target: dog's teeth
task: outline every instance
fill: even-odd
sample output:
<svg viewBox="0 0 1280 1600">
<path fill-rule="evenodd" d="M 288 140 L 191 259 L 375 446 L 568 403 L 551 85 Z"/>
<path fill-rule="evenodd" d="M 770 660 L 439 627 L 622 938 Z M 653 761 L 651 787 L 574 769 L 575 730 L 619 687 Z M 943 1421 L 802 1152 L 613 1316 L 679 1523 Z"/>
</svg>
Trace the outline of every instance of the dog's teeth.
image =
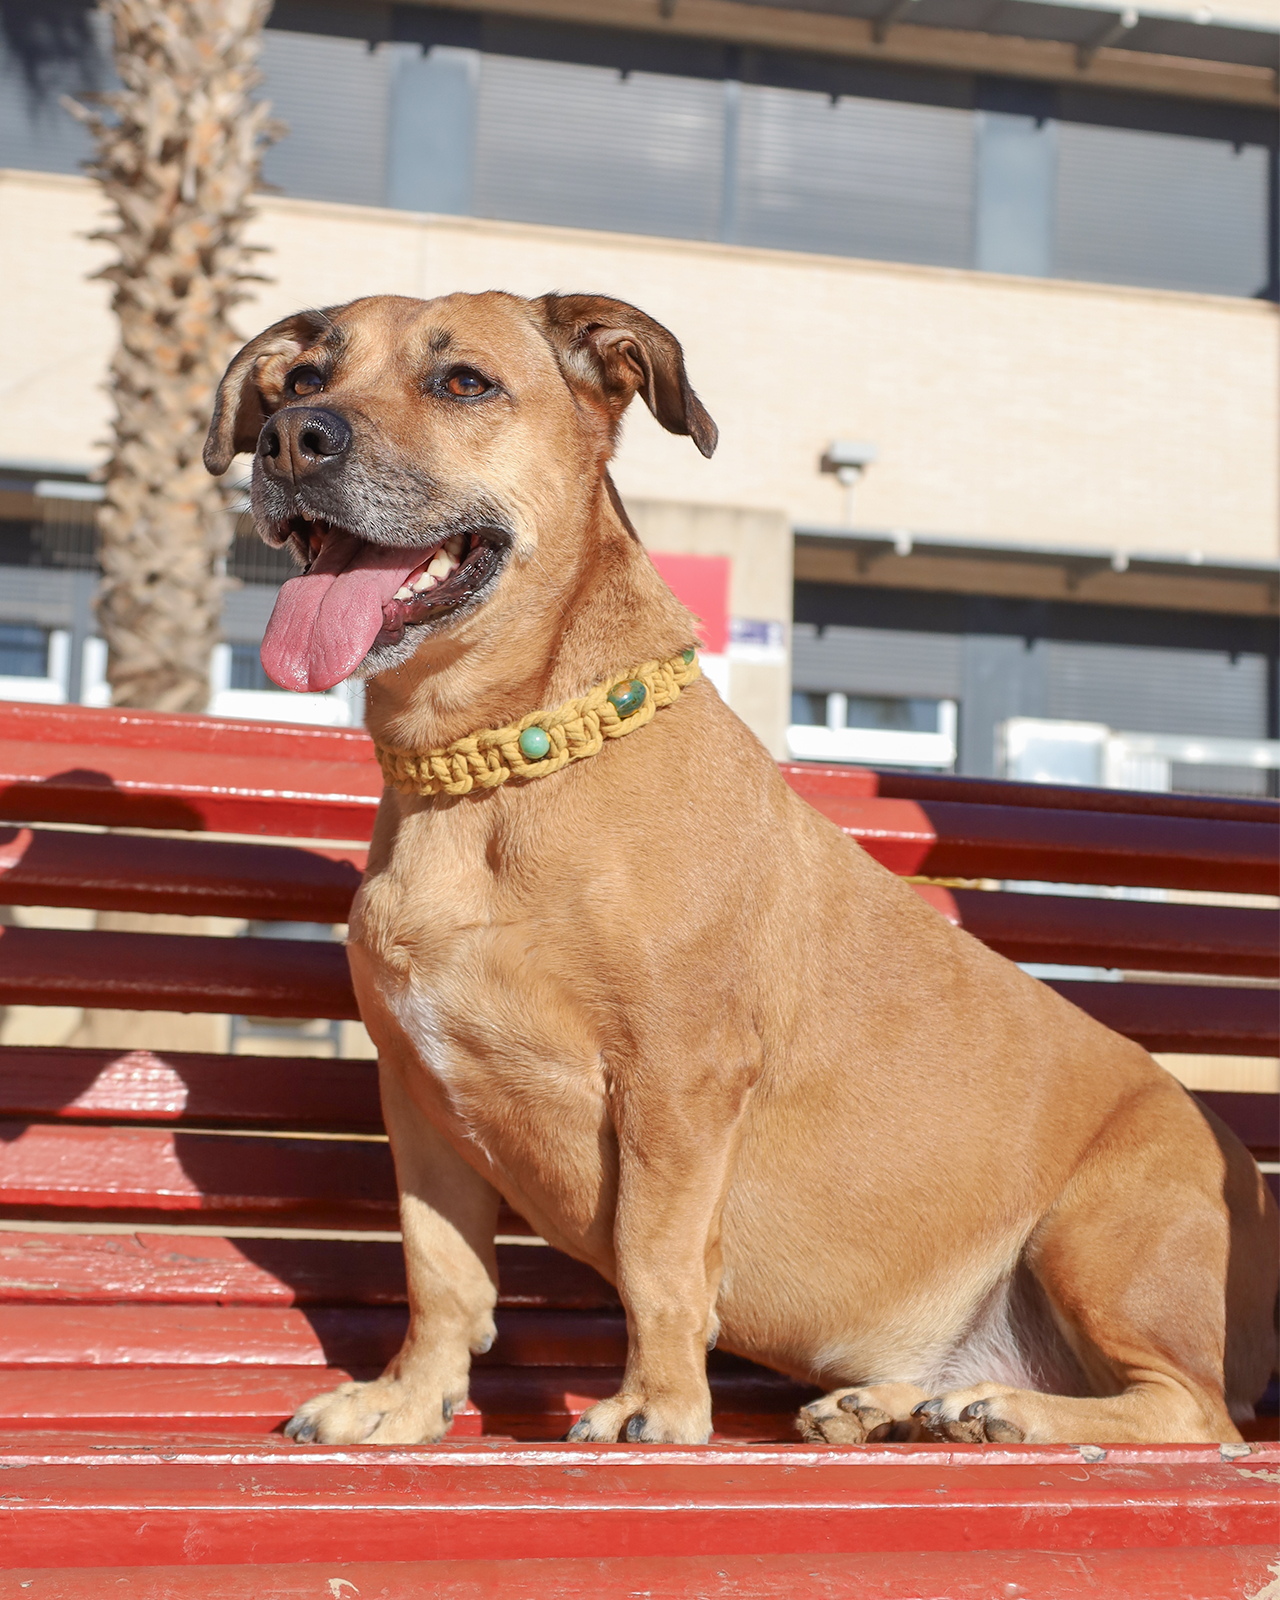
<svg viewBox="0 0 1280 1600">
<path fill-rule="evenodd" d="M 417 593 L 425 592 L 435 586 L 436 578 L 428 572 L 421 572 L 411 580 L 410 588 Z"/>
<path fill-rule="evenodd" d="M 315 514 L 303 508 L 300 512 L 301 517 L 306 521 L 311 522 L 316 520 Z"/>
<path fill-rule="evenodd" d="M 395 592 L 394 599 L 401 601 L 406 601 L 412 599 L 412 590 L 407 586 L 402 586 Z"/>
<path fill-rule="evenodd" d="M 450 537 L 445 543 L 443 548 L 456 560 L 460 560 L 465 536 L 460 534 Z"/>
<path fill-rule="evenodd" d="M 427 572 L 437 578 L 442 580 L 455 570 L 459 564 L 458 560 L 448 553 L 447 546 L 438 552 L 427 565 Z"/>
</svg>

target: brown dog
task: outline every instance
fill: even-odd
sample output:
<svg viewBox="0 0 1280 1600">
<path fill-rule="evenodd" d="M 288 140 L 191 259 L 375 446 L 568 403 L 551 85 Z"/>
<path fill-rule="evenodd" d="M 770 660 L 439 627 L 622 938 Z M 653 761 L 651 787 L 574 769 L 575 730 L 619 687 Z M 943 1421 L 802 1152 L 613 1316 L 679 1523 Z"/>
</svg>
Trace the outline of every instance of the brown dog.
<svg viewBox="0 0 1280 1600">
<path fill-rule="evenodd" d="M 383 1377 L 310 1400 L 288 1426 L 293 1438 L 331 1443 L 435 1441 L 467 1392 L 470 1357 L 495 1339 L 495 1220 L 503 1196 L 548 1240 L 617 1284 L 630 1345 L 621 1391 L 587 1410 L 572 1438 L 705 1442 L 713 1426 L 704 1354 L 713 1343 L 836 1391 L 801 1413 L 805 1436 L 837 1442 L 919 1433 L 973 1441 L 1234 1441 L 1272 1367 L 1277 1213 L 1247 1152 L 1147 1056 L 945 921 L 791 792 L 760 745 L 701 679 L 644 726 L 548 776 L 449 796 L 386 791 L 350 929 L 350 959 L 363 1016 L 379 1050 L 382 1096 L 400 1189 L 411 1315 L 406 1343 Z M 631 306 L 595 296 L 521 298 L 495 293 L 422 302 L 385 296 L 284 320 L 245 346 L 223 380 L 205 457 L 214 473 L 254 449 L 253 508 L 264 539 L 292 546 L 309 571 L 285 585 L 262 652 L 269 672 L 288 688 L 324 688 L 357 670 L 368 679 L 368 723 L 378 744 L 421 753 L 570 700 L 642 662 L 677 658 L 695 630 L 638 543 L 606 471 L 624 409 L 637 391 L 663 426 L 712 453 L 716 429 L 689 386 L 674 337 Z"/>
</svg>

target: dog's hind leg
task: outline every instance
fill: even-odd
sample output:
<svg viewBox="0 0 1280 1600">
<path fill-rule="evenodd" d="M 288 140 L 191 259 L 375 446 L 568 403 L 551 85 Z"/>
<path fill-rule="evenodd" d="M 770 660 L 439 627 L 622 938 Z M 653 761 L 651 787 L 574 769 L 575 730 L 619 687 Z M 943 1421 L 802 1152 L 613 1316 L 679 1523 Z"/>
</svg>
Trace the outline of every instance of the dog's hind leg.
<svg viewBox="0 0 1280 1600">
<path fill-rule="evenodd" d="M 1170 1079 L 1146 1090 L 1118 1112 L 1060 1198 L 1032 1235 L 1025 1257 L 1085 1375 L 1091 1395 L 1069 1397 L 987 1382 L 934 1396 L 915 1409 L 932 1435 L 950 1440 L 1033 1443 L 1236 1442 L 1240 1437 L 1231 1414 L 1244 1415 L 1265 1384 L 1270 1365 L 1269 1332 L 1277 1275 L 1276 1209 L 1250 1157 L 1225 1130 L 1212 1131 L 1196 1106 Z"/>
<path fill-rule="evenodd" d="M 467 1396 L 471 1354 L 488 1350 L 496 1336 L 493 1315 L 497 1294 L 495 1236 L 499 1199 L 497 1192 L 457 1154 L 411 1098 L 402 1077 L 384 1054 L 380 1062 L 384 1111 L 395 1157 L 411 1321 L 401 1350 L 378 1380 L 345 1384 L 302 1405 L 284 1431 L 299 1442 L 409 1444 L 438 1441 Z"/>
</svg>

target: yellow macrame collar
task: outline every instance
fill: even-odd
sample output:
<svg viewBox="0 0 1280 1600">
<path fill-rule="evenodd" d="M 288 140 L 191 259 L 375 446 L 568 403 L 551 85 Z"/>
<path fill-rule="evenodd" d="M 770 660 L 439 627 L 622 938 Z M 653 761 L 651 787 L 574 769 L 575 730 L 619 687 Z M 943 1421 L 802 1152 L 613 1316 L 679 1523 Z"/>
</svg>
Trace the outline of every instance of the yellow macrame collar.
<svg viewBox="0 0 1280 1600">
<path fill-rule="evenodd" d="M 645 725 L 659 709 L 672 703 L 701 673 L 694 649 L 687 649 L 665 662 L 647 661 L 628 672 L 612 675 L 583 696 L 546 711 L 537 711 L 502 729 L 480 731 L 459 739 L 444 748 L 421 752 L 374 746 L 386 783 L 404 793 L 426 796 L 442 793 L 463 795 L 475 788 L 494 788 L 513 778 L 525 780 L 548 776 L 570 763 L 598 753 L 605 740 L 621 737 Z"/>
</svg>

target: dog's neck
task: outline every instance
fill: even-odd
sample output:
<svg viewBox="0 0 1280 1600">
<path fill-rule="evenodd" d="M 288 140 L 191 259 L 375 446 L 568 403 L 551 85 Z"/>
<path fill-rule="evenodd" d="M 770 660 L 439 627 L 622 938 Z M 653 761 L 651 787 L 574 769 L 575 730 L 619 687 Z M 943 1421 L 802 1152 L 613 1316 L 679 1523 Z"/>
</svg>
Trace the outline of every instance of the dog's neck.
<svg viewBox="0 0 1280 1600">
<path fill-rule="evenodd" d="M 646 660 L 671 656 L 695 640 L 695 623 L 658 575 L 630 525 L 606 473 L 578 538 L 549 540 L 527 556 L 510 558 L 525 567 L 517 605 L 505 596 L 486 605 L 452 637 L 426 641 L 411 661 L 369 682 L 365 723 L 378 744 L 419 751 L 438 749 L 469 733 L 510 723 L 528 713 L 578 696 L 610 674 Z"/>
</svg>

